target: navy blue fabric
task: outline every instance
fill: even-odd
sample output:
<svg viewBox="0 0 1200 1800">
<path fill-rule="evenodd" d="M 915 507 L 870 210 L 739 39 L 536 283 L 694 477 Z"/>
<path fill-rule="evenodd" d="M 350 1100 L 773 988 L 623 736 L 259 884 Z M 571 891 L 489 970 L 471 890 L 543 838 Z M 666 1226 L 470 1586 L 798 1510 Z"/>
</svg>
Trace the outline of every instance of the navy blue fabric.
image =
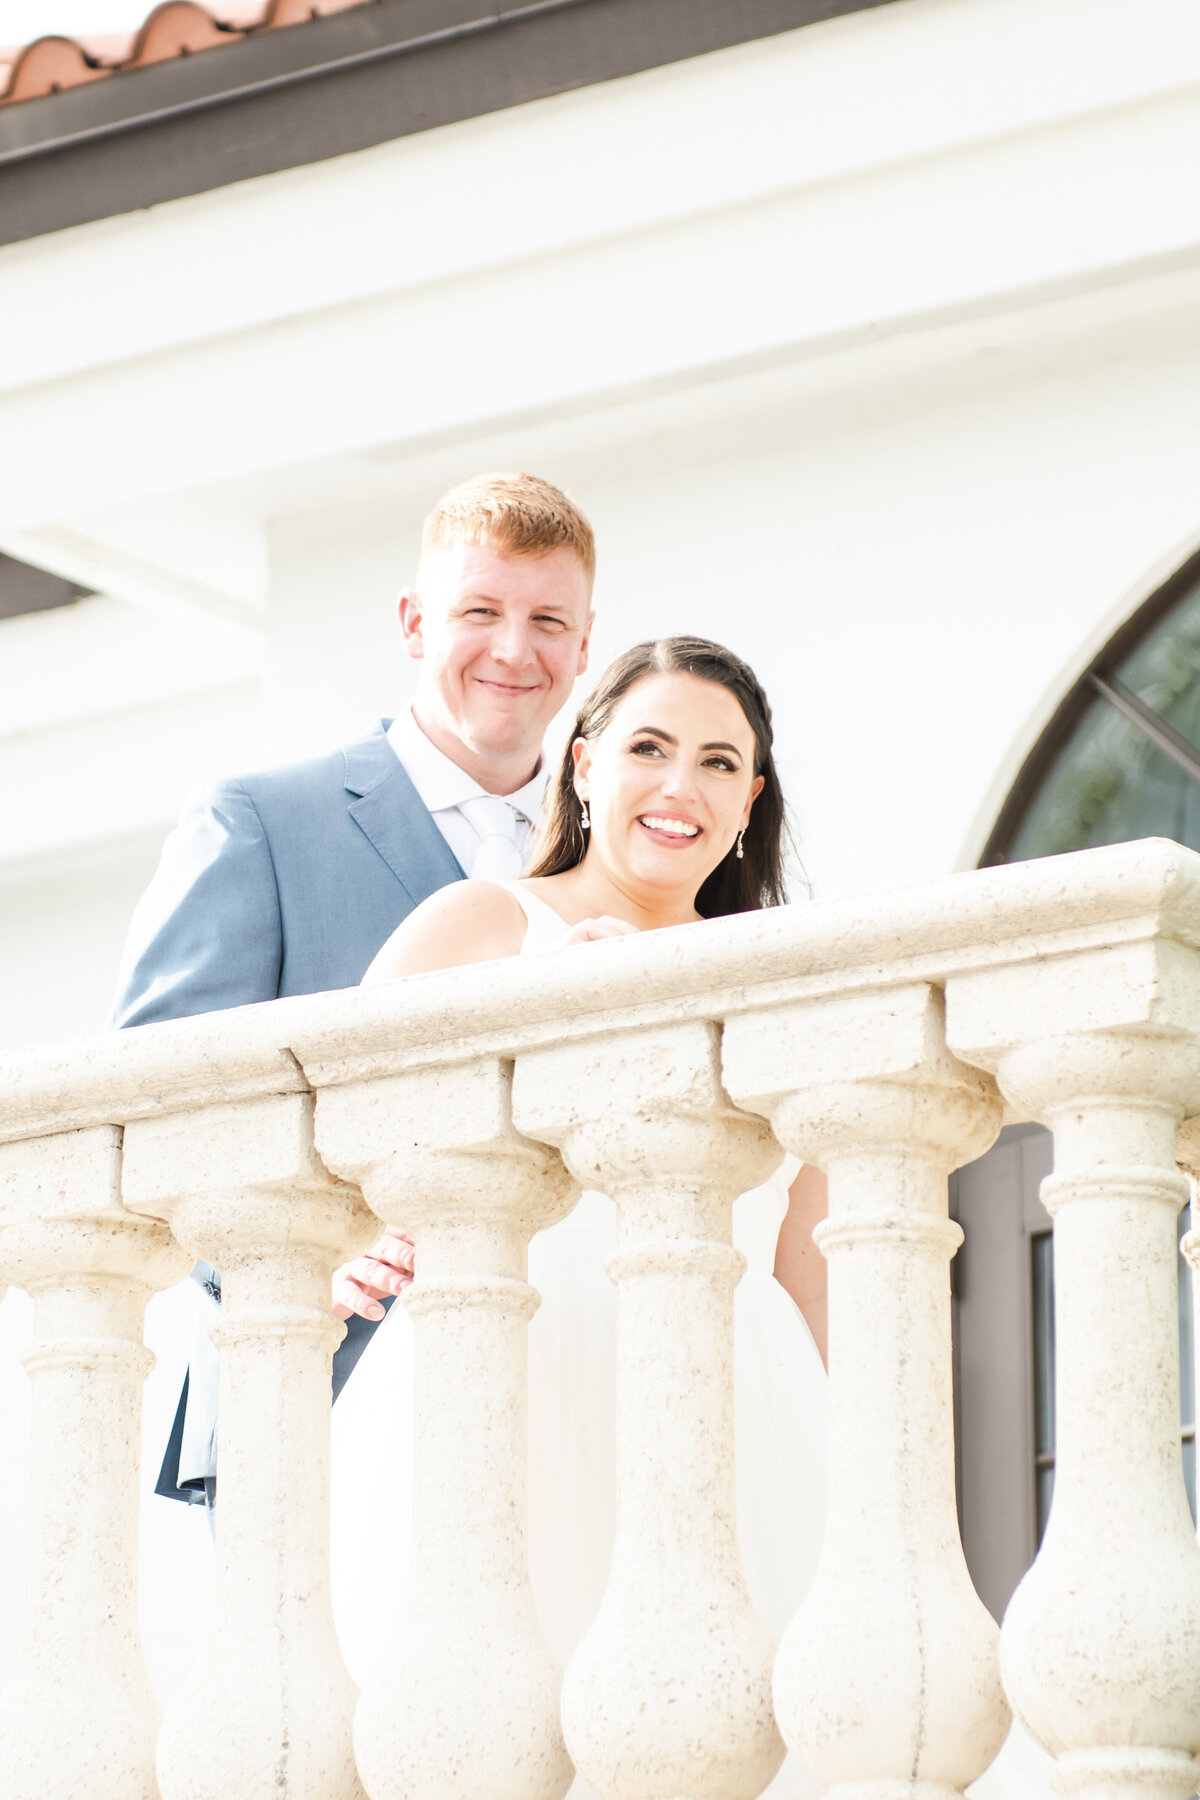
<svg viewBox="0 0 1200 1800">
<path fill-rule="evenodd" d="M 181 1486 L 179 1479 L 179 1468 L 190 1383 L 190 1371 L 185 1376 L 164 1456 L 155 1487 L 155 1493 L 163 1497 L 191 1503 L 204 1503 L 203 1488 L 197 1491 L 193 1485 Z"/>
<path fill-rule="evenodd" d="M 346 1335 L 332 1358 L 332 1399 L 336 1401 L 366 1348 L 371 1337 L 382 1321 L 373 1321 L 365 1319 L 359 1315 L 352 1315 L 346 1322 Z M 386 1296 L 380 1301 L 386 1313 L 394 1303 L 395 1296 Z"/>
</svg>

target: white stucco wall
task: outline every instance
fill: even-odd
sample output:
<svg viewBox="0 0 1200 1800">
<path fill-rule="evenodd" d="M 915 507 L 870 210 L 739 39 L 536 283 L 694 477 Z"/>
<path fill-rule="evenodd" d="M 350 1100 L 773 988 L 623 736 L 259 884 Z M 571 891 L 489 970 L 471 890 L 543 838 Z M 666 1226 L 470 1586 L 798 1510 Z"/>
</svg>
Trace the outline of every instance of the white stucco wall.
<svg viewBox="0 0 1200 1800">
<path fill-rule="evenodd" d="M 0 1048 L 103 1029 L 111 1001 L 119 949 L 132 908 L 154 869 L 163 835 L 187 788 L 206 775 L 232 771 L 261 755 L 260 712 L 261 641 L 258 635 L 193 611 L 187 616 L 99 596 L 66 607 L 0 621 Z"/>
<path fill-rule="evenodd" d="M 97 1031 L 104 1020 L 126 920 L 185 790 L 201 776 L 329 748 L 395 705 L 412 687 L 392 621 L 395 589 L 414 566 L 421 515 L 448 484 L 484 467 L 528 467 L 569 486 L 594 518 L 600 543 L 595 664 L 647 632 L 700 631 L 727 640 L 757 665 L 770 691 L 803 857 L 819 897 L 919 880 L 971 863 L 1023 754 L 1082 658 L 1200 539 L 1200 13 L 1190 0 L 902 0 L 829 24 L 0 251 L 0 548 L 100 588 L 105 598 L 0 625 L 0 1046 Z M 185 1589 L 142 1596 L 163 1691 L 188 1660 L 178 1626 L 199 1604 L 207 1547 L 201 1519 L 155 1502 L 148 1529 L 184 1533 L 173 1553 Z M 178 1379 L 185 1295 L 158 1303 L 148 1430 L 157 1450 Z M 1 1356 L 0 1416 L 18 1443 L 24 1379 Z M 19 1467 L 0 1484 L 0 1535 L 19 1547 Z M 13 1653 L 14 1585 L 0 1597 L 0 1672 Z M 26 1329 L 21 1295 L 0 1309 L 6 1347 Z"/>
<path fill-rule="evenodd" d="M 1031 736 L 1086 651 L 1177 562 L 1200 529 L 1197 468 L 1200 336 L 1195 329 L 1197 293 L 1146 295 L 1131 315 L 1040 319 L 1038 336 L 958 349 L 834 381 L 821 370 L 751 377 L 711 393 L 637 409 L 588 433 L 541 426 L 477 448 L 474 467 L 508 456 L 566 483 L 590 510 L 600 539 L 595 666 L 646 631 L 698 631 L 731 642 L 762 672 L 776 707 L 780 748 L 807 867 L 820 897 L 930 878 L 969 862 Z M 415 555 L 417 519 L 454 467 L 446 455 L 407 490 L 375 506 L 275 523 L 269 678 L 271 735 L 281 754 L 299 753 L 315 734 L 331 744 L 389 703 L 408 680 L 391 627 L 391 591 Z"/>
<path fill-rule="evenodd" d="M 1183 0 L 900 0 L 839 21 L 0 251 L 0 546 L 103 588 L 107 599 L 0 626 L 0 1037 L 8 1044 L 96 1029 L 108 997 L 125 913 L 184 792 L 200 775 L 327 748 L 397 703 L 412 684 L 392 624 L 394 590 L 413 566 L 420 516 L 445 485 L 480 467 L 528 466 L 570 486 L 595 519 L 601 546 L 596 663 L 646 631 L 699 630 L 730 640 L 767 678 L 805 862 L 819 896 L 922 879 L 970 862 L 1029 741 L 1081 658 L 1200 536 L 1196 473 L 1200 415 L 1200 194 L 1191 174 L 1200 114 L 1200 16 Z"/>
</svg>

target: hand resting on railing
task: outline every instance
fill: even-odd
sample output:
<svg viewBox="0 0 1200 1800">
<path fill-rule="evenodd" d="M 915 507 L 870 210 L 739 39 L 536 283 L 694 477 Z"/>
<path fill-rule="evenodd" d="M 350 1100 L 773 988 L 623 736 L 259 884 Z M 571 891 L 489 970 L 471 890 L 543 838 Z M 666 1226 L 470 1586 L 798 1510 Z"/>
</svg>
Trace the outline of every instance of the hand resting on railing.
<svg viewBox="0 0 1200 1800">
<path fill-rule="evenodd" d="M 344 1321 L 355 1314 L 369 1320 L 380 1322 L 386 1313 L 382 1302 L 385 1297 L 398 1297 L 413 1282 L 413 1239 L 397 1226 L 387 1225 L 379 1239 L 364 1253 L 339 1268 L 334 1274 L 332 1288 L 334 1318 Z"/>
<path fill-rule="evenodd" d="M 379 1240 L 366 1252 L 339 1268 L 333 1278 L 333 1311 L 335 1318 L 343 1321 L 355 1314 L 373 1322 L 380 1322 L 385 1315 L 384 1299 L 401 1295 L 413 1280 L 413 1241 L 398 1226 L 388 1225 Z M 585 919 L 574 925 L 562 940 L 562 945 L 579 944 L 627 935 L 636 931 L 636 927 L 619 918 L 603 915 Z M 816 1341 L 823 1347 L 823 1332 Z"/>
</svg>

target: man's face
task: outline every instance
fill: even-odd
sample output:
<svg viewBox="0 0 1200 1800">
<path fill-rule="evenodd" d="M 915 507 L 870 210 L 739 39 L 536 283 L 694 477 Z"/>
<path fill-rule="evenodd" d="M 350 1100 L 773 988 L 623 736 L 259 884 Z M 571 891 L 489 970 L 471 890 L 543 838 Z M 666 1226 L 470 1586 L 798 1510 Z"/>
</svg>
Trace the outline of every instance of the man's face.
<svg viewBox="0 0 1200 1800">
<path fill-rule="evenodd" d="M 533 771 L 546 727 L 567 700 L 576 677 L 586 669 L 590 625 L 590 582 L 576 553 L 562 546 L 538 555 L 511 555 L 487 545 L 459 544 L 428 552 L 421 561 L 418 590 L 406 590 L 400 598 L 400 619 L 409 655 L 422 662 L 415 714 L 427 736 L 486 787 L 481 768 L 498 778 L 528 777 Z"/>
</svg>

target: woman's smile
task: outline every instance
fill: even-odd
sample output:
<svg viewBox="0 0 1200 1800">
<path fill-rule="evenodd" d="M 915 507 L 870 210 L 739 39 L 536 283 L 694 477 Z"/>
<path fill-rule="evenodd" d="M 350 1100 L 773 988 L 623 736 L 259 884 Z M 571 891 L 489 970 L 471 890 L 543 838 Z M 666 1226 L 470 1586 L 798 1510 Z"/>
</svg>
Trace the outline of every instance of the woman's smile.
<svg viewBox="0 0 1200 1800">
<path fill-rule="evenodd" d="M 536 896 L 574 935 L 570 942 L 685 924 L 720 910 L 739 911 L 782 897 L 773 850 L 762 851 L 765 836 L 782 831 L 782 800 L 775 780 L 764 830 L 755 837 L 750 816 L 767 778 L 758 768 L 760 754 L 770 764 L 769 711 L 752 672 L 720 647 L 697 639 L 665 640 L 660 649 L 669 659 L 673 645 L 696 660 L 699 669 L 657 666 L 658 645 L 641 645 L 615 664 L 614 690 L 585 705 L 555 782 L 542 847 L 526 877 Z M 462 905 L 463 941 L 473 962 L 501 952 L 524 907 L 519 894 L 490 918 L 488 896 L 473 898 L 470 890 L 490 885 L 469 881 Z M 475 676 L 525 681 L 530 675 L 513 654 L 509 667 L 498 658 L 475 669 Z M 641 658 L 648 664 L 629 677 Z"/>
<path fill-rule="evenodd" d="M 590 809 L 591 872 L 602 873 L 612 892 L 602 909 L 645 922 L 634 897 L 641 889 L 655 897 L 654 910 L 673 919 L 694 917 L 694 897 L 702 882 L 734 847 L 761 782 L 755 773 L 755 734 L 736 696 L 726 688 L 683 671 L 652 674 L 632 687 L 615 706 L 604 730 L 594 741 L 580 739 L 574 746 L 577 804 L 587 799 Z"/>
<path fill-rule="evenodd" d="M 638 816 L 637 822 L 653 840 L 667 843 L 674 847 L 693 841 L 701 834 L 701 827 L 694 822 L 670 815 L 645 813 Z"/>
</svg>

